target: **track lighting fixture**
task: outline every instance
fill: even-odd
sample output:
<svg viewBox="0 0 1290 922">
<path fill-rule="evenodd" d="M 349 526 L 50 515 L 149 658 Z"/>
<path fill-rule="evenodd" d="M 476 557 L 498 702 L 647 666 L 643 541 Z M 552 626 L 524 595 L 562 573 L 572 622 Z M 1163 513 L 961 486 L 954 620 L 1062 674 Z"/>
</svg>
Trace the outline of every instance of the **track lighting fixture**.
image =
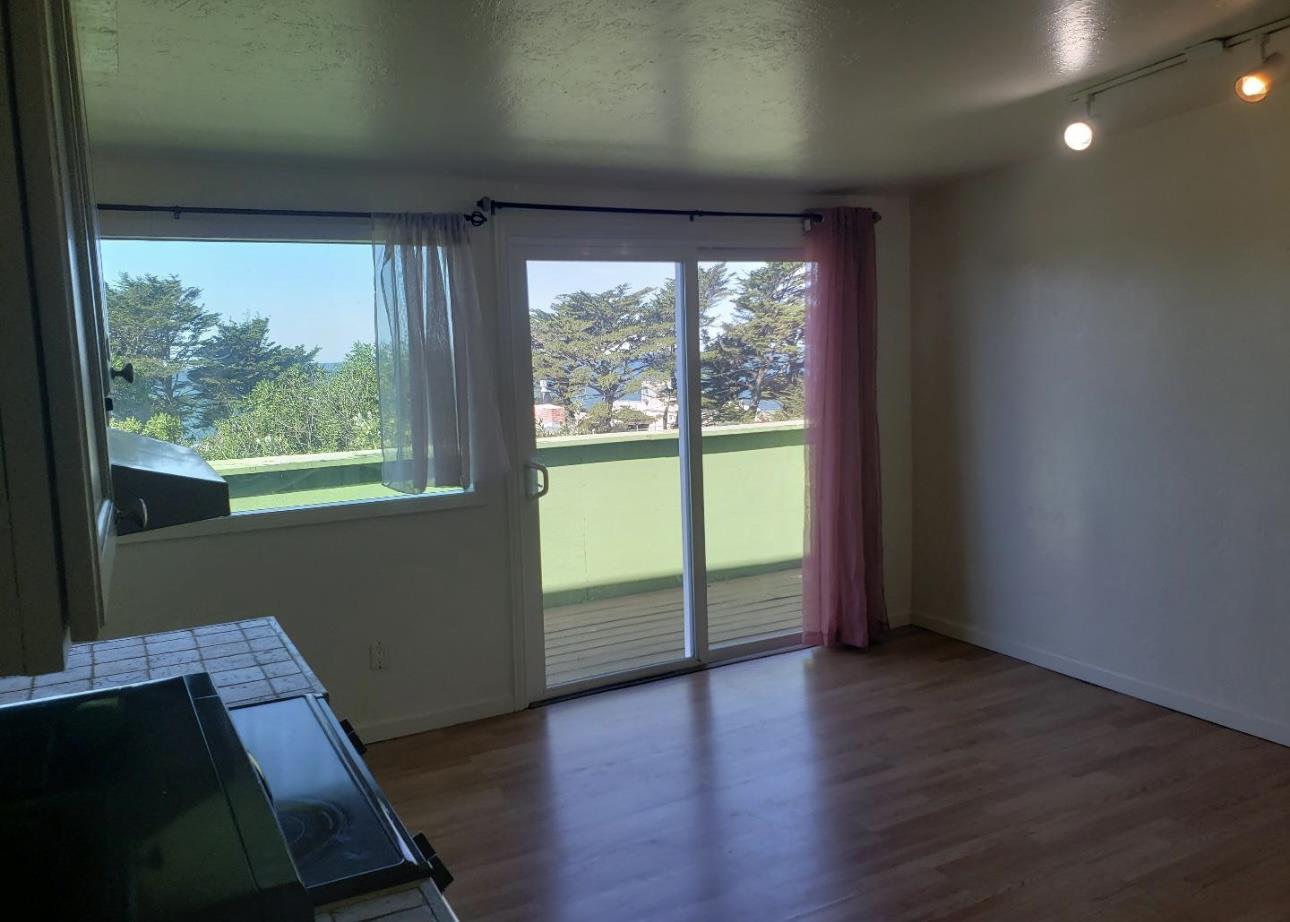
<svg viewBox="0 0 1290 922">
<path fill-rule="evenodd" d="M 1258 67 L 1241 75 L 1234 84 L 1237 97 L 1246 102 L 1255 103 L 1262 101 L 1268 94 L 1274 82 L 1283 77 L 1286 69 L 1286 58 L 1280 53 L 1267 53 L 1269 35 L 1265 34 L 1261 41 L 1261 61 Z"/>
<path fill-rule="evenodd" d="M 1070 122 L 1064 131 L 1063 140 L 1067 147 L 1074 151 L 1082 151 L 1087 149 L 1092 143 L 1094 139 L 1094 129 L 1091 114 L 1092 95 L 1085 97 L 1084 117 Z"/>
<path fill-rule="evenodd" d="M 1084 117 L 1073 118 L 1067 125 L 1063 134 L 1064 144 L 1073 151 L 1085 151 L 1094 143 L 1097 127 L 1089 115 L 1093 97 L 1185 64 L 1210 60 L 1244 44 L 1259 42 L 1260 52 L 1258 66 L 1241 74 L 1235 81 L 1235 93 L 1244 102 L 1257 103 L 1266 98 L 1277 81 L 1290 82 L 1290 62 L 1283 53 L 1269 51 L 1269 43 L 1273 35 L 1290 29 L 1290 15 L 1236 34 L 1212 39 L 1192 45 L 1177 53 L 1086 87 L 1070 98 L 1071 103 L 1084 103 Z"/>
<path fill-rule="evenodd" d="M 1078 151 L 1086 150 L 1092 143 L 1094 135 L 1093 128 L 1089 122 L 1082 120 L 1077 120 L 1067 126 L 1064 133 L 1064 142 L 1071 150 Z"/>
</svg>

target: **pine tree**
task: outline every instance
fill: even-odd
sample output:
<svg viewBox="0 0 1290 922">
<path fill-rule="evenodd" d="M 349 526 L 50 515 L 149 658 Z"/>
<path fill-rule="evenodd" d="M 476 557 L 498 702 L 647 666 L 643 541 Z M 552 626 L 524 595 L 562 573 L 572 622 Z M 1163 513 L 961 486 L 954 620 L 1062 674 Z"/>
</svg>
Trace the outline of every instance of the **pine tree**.
<svg viewBox="0 0 1290 922">
<path fill-rule="evenodd" d="M 803 264 L 795 262 L 770 262 L 749 272 L 738 284 L 732 320 L 724 324 L 703 355 L 705 416 L 716 421 L 754 421 L 766 402 L 777 402 L 785 413 L 800 409 L 805 361 L 805 274 Z"/>
<path fill-rule="evenodd" d="M 164 413 L 187 423 L 194 418 L 199 398 L 189 376 L 197 362 L 203 339 L 216 323 L 218 315 L 205 310 L 200 301 L 201 289 L 184 286 L 176 275 L 163 278 L 150 274 L 135 277 L 123 272 L 116 282 L 106 285 L 109 322 L 109 348 L 114 366 L 132 362 L 135 370 L 135 384 L 117 381 L 113 389 L 115 414 L 145 423 L 155 414 Z"/>
<path fill-rule="evenodd" d="M 605 404 L 595 417 L 594 431 L 612 431 L 614 418 L 614 404 L 638 388 L 652 358 L 662 348 L 661 342 L 671 328 L 664 328 L 650 300 L 656 290 L 648 287 L 633 291 L 626 284 L 598 293 L 579 291 L 559 296 L 549 310 L 535 310 L 530 314 L 534 379 L 547 381 L 554 401 L 564 406 L 572 419 L 581 414 L 587 397 Z"/>
<path fill-rule="evenodd" d="M 675 278 L 669 278 L 656 292 L 650 306 L 654 316 L 654 321 L 661 334 L 656 347 L 646 359 L 652 372 L 664 383 L 659 395 L 667 401 L 662 422 L 664 430 L 678 426 L 677 417 L 669 410 L 678 400 L 677 372 L 676 301 Z M 699 314 L 699 330 L 706 337 L 713 323 L 712 315 L 718 302 L 726 295 L 730 286 L 730 275 L 727 264 L 723 262 L 698 266 Z"/>
<path fill-rule="evenodd" d="M 199 425 L 207 428 L 231 413 L 239 402 L 248 397 L 259 382 L 276 378 L 294 368 L 308 371 L 313 365 L 318 349 L 308 349 L 302 346 L 286 347 L 273 342 L 268 335 L 269 318 L 254 316 L 241 321 L 220 320 L 213 336 L 201 343 L 195 353 L 196 366 L 188 377 L 197 395 Z"/>
</svg>

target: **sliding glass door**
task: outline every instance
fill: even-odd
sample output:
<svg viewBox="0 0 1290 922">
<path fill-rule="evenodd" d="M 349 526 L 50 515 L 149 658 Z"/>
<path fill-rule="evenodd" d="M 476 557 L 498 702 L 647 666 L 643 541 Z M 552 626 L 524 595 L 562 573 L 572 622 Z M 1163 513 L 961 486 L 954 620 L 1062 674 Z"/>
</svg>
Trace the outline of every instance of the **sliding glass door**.
<svg viewBox="0 0 1290 922">
<path fill-rule="evenodd" d="M 683 583 L 684 559 L 675 368 L 677 338 L 675 293 L 682 265 L 665 261 L 526 260 L 527 304 L 532 363 L 532 410 L 536 463 L 550 488 L 539 503 L 544 665 L 547 687 L 554 688 L 685 660 L 687 652 Z"/>
<path fill-rule="evenodd" d="M 800 261 L 708 257 L 696 247 L 655 242 L 617 247 L 531 243 L 510 249 L 510 269 L 520 444 L 528 460 L 521 508 L 526 607 L 524 650 L 531 701 L 670 671 L 800 641 L 800 572 L 804 483 L 802 450 L 802 267 Z"/>
<path fill-rule="evenodd" d="M 700 381 L 708 646 L 713 651 L 754 645 L 770 646 L 801 633 L 801 564 L 804 529 L 805 461 L 804 455 L 805 273 L 801 260 L 738 260 L 710 260 L 698 264 L 701 340 Z"/>
</svg>

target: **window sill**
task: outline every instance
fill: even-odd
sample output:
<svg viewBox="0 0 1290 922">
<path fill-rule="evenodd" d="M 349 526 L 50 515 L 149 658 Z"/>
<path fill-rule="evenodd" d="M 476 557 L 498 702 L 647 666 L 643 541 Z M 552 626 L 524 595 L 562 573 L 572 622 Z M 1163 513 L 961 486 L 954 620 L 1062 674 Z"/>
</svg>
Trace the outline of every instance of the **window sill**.
<svg viewBox="0 0 1290 922">
<path fill-rule="evenodd" d="M 471 489 L 461 492 L 378 499 L 367 499 L 313 506 L 289 507 L 280 509 L 242 512 L 223 517 L 125 535 L 118 539 L 123 546 L 161 541 L 209 537 L 261 530 L 311 526 L 408 514 L 427 513 L 484 506 L 487 501 L 487 493 Z"/>
</svg>

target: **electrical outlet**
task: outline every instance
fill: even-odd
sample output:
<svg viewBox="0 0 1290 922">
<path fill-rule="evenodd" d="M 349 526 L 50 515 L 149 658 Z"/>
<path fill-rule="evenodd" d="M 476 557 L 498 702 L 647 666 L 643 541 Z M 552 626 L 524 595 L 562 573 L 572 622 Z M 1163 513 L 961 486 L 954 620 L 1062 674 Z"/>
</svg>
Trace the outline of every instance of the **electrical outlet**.
<svg viewBox="0 0 1290 922">
<path fill-rule="evenodd" d="M 387 667 L 386 657 L 383 645 L 380 641 L 376 641 L 369 646 L 369 657 L 370 667 L 372 671 L 384 671 Z"/>
</svg>

